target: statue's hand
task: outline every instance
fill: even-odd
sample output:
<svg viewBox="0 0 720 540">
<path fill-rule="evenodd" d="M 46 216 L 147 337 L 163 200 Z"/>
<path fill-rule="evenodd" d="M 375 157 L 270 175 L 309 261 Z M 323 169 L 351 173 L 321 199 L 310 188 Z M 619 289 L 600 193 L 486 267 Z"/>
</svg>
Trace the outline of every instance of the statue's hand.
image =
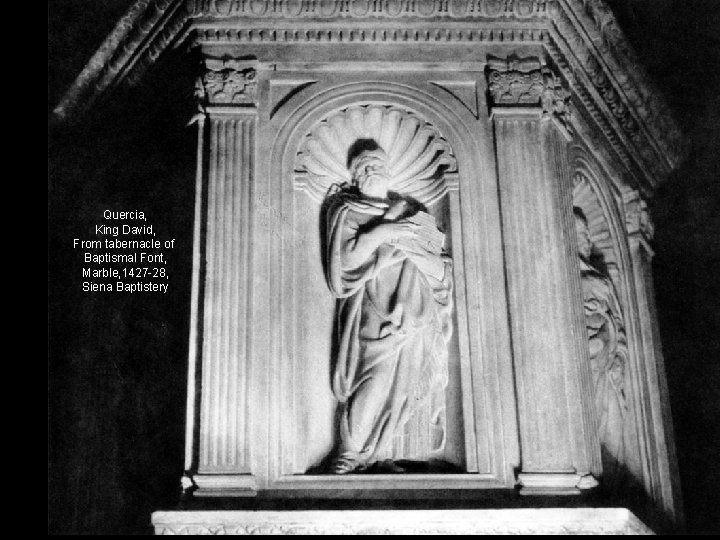
<svg viewBox="0 0 720 540">
<path fill-rule="evenodd" d="M 378 224 L 368 231 L 363 232 L 352 238 L 346 243 L 343 258 L 343 264 L 348 268 L 355 268 L 367 261 L 372 254 L 376 250 L 383 244 L 393 244 L 398 243 L 401 239 L 410 238 L 417 235 L 418 225 L 405 220 L 394 222 L 386 222 Z"/>
<path fill-rule="evenodd" d="M 383 217 L 386 221 L 394 221 L 398 219 L 410 209 L 410 205 L 407 201 L 403 200 L 398 200 L 391 204 L 391 205 L 385 213 Z"/>
<path fill-rule="evenodd" d="M 377 235 L 379 240 L 390 243 L 397 243 L 398 240 L 405 238 L 411 238 L 415 236 L 420 227 L 420 226 L 407 220 L 402 220 L 395 222 L 383 223 L 377 226 L 373 229 L 373 233 Z"/>
</svg>

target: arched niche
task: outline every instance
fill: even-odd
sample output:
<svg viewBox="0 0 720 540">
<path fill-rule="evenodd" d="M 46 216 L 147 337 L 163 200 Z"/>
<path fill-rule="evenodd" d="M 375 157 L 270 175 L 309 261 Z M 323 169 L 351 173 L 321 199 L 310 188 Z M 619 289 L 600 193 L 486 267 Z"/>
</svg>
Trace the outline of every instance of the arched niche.
<svg viewBox="0 0 720 540">
<path fill-rule="evenodd" d="M 607 478 L 608 472 L 604 471 L 607 480 L 613 485 L 642 485 L 645 476 L 643 463 L 645 458 L 639 435 L 639 426 L 643 425 L 642 412 L 639 398 L 642 386 L 639 377 L 641 372 L 637 346 L 636 309 L 634 304 L 631 266 L 624 217 L 615 188 L 607 174 L 583 147 L 575 146 L 572 150 L 573 182 L 573 205 L 581 209 L 587 219 L 592 246 L 591 265 L 610 279 L 616 291 L 620 305 L 622 319 L 627 337 L 628 355 L 623 381 L 627 400 L 627 410 L 623 436 L 625 445 L 624 456 L 620 464 L 622 478 Z"/>
<path fill-rule="evenodd" d="M 588 224 L 593 250 L 591 258 L 594 266 L 598 267 L 612 279 L 613 283 L 618 290 L 623 290 L 624 284 L 621 278 L 621 269 L 622 265 L 620 243 L 617 232 L 613 230 L 613 200 L 606 198 L 594 173 L 585 160 L 577 159 L 573 177 L 573 205 L 581 209 L 588 220 Z"/>
<path fill-rule="evenodd" d="M 355 487 L 351 481 L 329 475 L 315 476 L 336 441 L 337 404 L 331 392 L 332 336 L 335 302 L 323 278 L 321 235 L 322 203 L 333 186 L 347 181 L 348 148 L 361 139 L 376 139 L 390 155 L 392 172 L 397 176 L 394 189 L 418 200 L 436 217 L 439 227 L 446 232 L 446 245 L 454 260 L 454 328 L 449 361 L 448 440 L 445 459 L 457 467 L 430 482 L 424 474 L 394 476 L 390 484 L 368 480 L 373 488 L 421 487 L 426 489 L 508 487 L 514 484 L 513 467 L 517 465 L 516 419 L 504 291 L 497 186 L 492 163 L 490 135 L 469 129 L 465 115 L 427 92 L 390 82 L 365 82 L 301 91 L 280 110 L 269 127 L 277 129 L 270 160 L 267 205 L 277 208 L 285 234 L 269 235 L 270 286 L 280 290 L 283 298 L 274 308 L 279 324 L 271 330 L 278 336 L 277 352 L 271 353 L 269 400 L 278 402 L 277 427 L 271 441 L 271 468 L 267 474 L 276 487 L 292 489 L 329 484 L 335 487 Z"/>
<path fill-rule="evenodd" d="M 427 212 L 434 217 L 441 231 L 446 234 L 445 249 L 452 254 L 452 247 L 447 239 L 452 237 L 448 192 L 457 188 L 457 163 L 449 144 L 437 128 L 412 111 L 389 104 L 354 104 L 332 113 L 317 124 L 302 141 L 296 157 L 294 179 L 296 187 L 320 205 L 320 240 L 323 253 L 327 248 L 323 221 L 325 204 L 334 199 L 337 192 L 350 188 L 351 180 L 348 168 L 352 158 L 364 149 L 380 147 L 387 156 L 387 168 L 391 180 L 390 192 L 395 197 L 413 201 L 420 210 Z M 456 470 L 464 470 L 465 464 L 462 423 L 463 423 L 457 333 L 455 331 L 449 346 L 448 387 L 440 395 L 424 401 L 394 438 L 392 444 L 381 456 L 386 459 L 424 463 L 437 460 Z M 433 419 L 438 413 L 444 418 L 441 429 L 433 433 Z M 442 451 L 431 450 L 431 438 L 444 441 Z"/>
</svg>

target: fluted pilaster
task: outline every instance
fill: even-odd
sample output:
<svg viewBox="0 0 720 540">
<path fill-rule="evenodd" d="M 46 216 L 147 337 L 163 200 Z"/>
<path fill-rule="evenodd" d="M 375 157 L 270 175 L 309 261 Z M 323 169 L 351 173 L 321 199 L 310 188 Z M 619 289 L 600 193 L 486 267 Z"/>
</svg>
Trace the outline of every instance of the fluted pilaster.
<svg viewBox="0 0 720 540">
<path fill-rule="evenodd" d="M 491 62 L 488 76 L 495 136 L 513 353 L 517 390 L 521 455 L 520 481 L 523 494 L 573 494 L 598 484 L 592 476 L 600 471 L 599 445 L 592 407 L 592 393 L 578 269 L 572 207 L 571 181 L 567 155 L 568 131 L 567 94 L 553 74 L 534 59 Z"/>
<path fill-rule="evenodd" d="M 570 323 L 566 328 L 566 337 L 573 346 L 573 356 L 575 360 L 567 365 L 568 375 L 573 382 L 568 389 L 573 393 L 568 395 L 569 402 L 578 405 L 570 408 L 573 428 L 571 439 L 575 446 L 574 451 L 578 460 L 577 464 L 587 463 L 587 469 L 577 470 L 583 474 L 590 473 L 594 478 L 598 478 L 602 472 L 597 420 L 593 400 L 587 398 L 595 392 L 589 367 L 590 365 L 585 314 L 583 308 L 581 274 L 578 262 L 576 229 L 573 211 L 573 181 L 568 153 L 569 134 L 564 125 L 551 116 L 542 125 L 544 152 L 547 173 L 554 178 L 552 182 L 555 186 L 556 207 L 559 211 L 561 243 L 563 249 L 564 267 L 569 273 L 569 295 L 567 299 L 571 317 Z M 588 488 L 594 486 L 594 480 L 589 480 Z"/>
<path fill-rule="evenodd" d="M 645 202 L 638 192 L 632 191 L 624 195 L 627 229 L 635 293 L 637 299 L 639 328 L 640 332 L 641 384 L 639 399 L 647 415 L 646 424 L 639 435 L 647 451 L 649 477 L 646 481 L 646 488 L 655 502 L 673 522 L 676 527 L 684 522 L 679 476 L 666 375 L 658 324 L 652 272 L 652 260 L 654 253 L 650 245 L 654 232 L 654 228 Z"/>
<path fill-rule="evenodd" d="M 253 164 L 252 149 L 254 145 L 255 114 L 211 114 L 209 130 L 208 213 L 205 252 L 206 267 L 203 324 L 204 334 L 202 353 L 202 384 L 199 453 L 199 473 L 247 472 L 248 458 L 244 441 L 247 436 L 245 416 L 247 393 L 247 301 L 249 277 L 246 261 L 249 255 L 247 211 Z"/>
<path fill-rule="evenodd" d="M 256 487 L 249 455 L 251 428 L 248 422 L 250 352 L 248 331 L 251 307 L 251 200 L 255 166 L 255 139 L 257 118 L 256 97 L 256 62 L 206 57 L 196 87 L 200 115 L 196 116 L 199 126 L 190 342 L 189 346 L 190 368 L 188 375 L 188 418 L 184 488 L 196 489 L 196 494 L 214 496 L 252 494 Z"/>
</svg>

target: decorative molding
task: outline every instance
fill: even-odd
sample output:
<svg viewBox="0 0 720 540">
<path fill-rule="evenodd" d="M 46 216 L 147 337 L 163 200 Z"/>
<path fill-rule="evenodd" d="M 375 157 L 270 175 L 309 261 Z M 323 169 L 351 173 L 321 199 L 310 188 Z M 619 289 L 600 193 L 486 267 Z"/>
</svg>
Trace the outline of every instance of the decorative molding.
<svg viewBox="0 0 720 540">
<path fill-rule="evenodd" d="M 617 189 L 620 185 L 630 185 L 633 175 L 642 175 L 638 165 L 630 159 L 629 153 L 623 150 L 620 144 L 609 144 L 604 132 L 600 129 L 594 129 L 593 122 L 586 107 L 582 107 L 583 114 L 574 114 L 573 119 L 573 126 L 577 134 L 572 151 L 575 155 L 592 155 L 602 166 L 606 174 L 605 175 Z M 578 105 L 576 111 L 581 110 Z M 614 171 L 611 175 L 609 171 Z"/>
<path fill-rule="evenodd" d="M 576 495 L 585 490 L 596 488 L 599 484 L 592 474 L 587 474 L 583 475 L 576 473 L 518 473 L 518 483 L 521 487 L 520 492 L 521 495 L 556 495 L 565 494 Z"/>
<path fill-rule="evenodd" d="M 651 530 L 628 510 L 623 508 L 549 508 L 543 509 L 465 510 L 294 511 L 273 512 L 269 511 L 199 511 L 154 512 L 151 519 L 157 534 L 193 534 L 214 535 L 237 534 L 247 535 L 266 534 L 414 534 L 608 534 L 654 534 Z"/>
<path fill-rule="evenodd" d="M 615 81 L 618 75 L 628 69 L 617 66 L 615 75 L 606 64 L 602 55 L 577 25 L 567 12 L 560 10 L 556 12 L 555 27 L 546 46 L 551 57 L 571 79 L 573 90 L 625 165 L 632 169 L 635 162 L 652 190 L 659 179 L 666 176 L 671 168 L 680 161 L 680 153 L 675 161 L 670 160 L 675 153 L 662 154 L 654 139 L 643 127 L 644 121 L 639 119 Z M 671 145 L 676 149 L 682 146 L 680 139 L 676 137 Z M 631 69 L 641 69 L 636 64 Z M 671 114 L 667 107 L 664 114 Z M 676 136 L 668 130 L 667 135 Z M 660 132 L 660 138 L 666 136 Z"/>
<path fill-rule="evenodd" d="M 478 104 L 477 85 L 475 81 L 429 81 L 434 85 L 450 94 L 467 108 L 473 115 L 476 119 L 479 118 L 478 111 Z"/>
<path fill-rule="evenodd" d="M 570 93 L 563 85 L 560 79 L 548 67 L 543 65 L 538 58 L 524 58 L 510 57 L 504 60 L 492 57 L 487 62 L 488 70 L 487 74 L 489 91 L 493 107 L 511 106 L 527 106 L 532 105 L 542 107 L 544 116 L 557 118 L 565 128 L 569 129 L 570 112 L 569 105 Z"/>
<path fill-rule="evenodd" d="M 646 202 L 637 190 L 633 190 L 623 193 L 623 199 L 625 210 L 625 217 L 627 230 L 629 235 L 639 234 L 645 241 L 652 241 L 654 234 L 654 226 Z"/>
<path fill-rule="evenodd" d="M 400 28 L 379 22 L 371 27 L 364 25 L 354 19 L 344 23 L 342 27 L 331 27 L 312 21 L 297 27 L 282 28 L 268 24 L 240 28 L 201 23 L 194 26 L 192 34 L 194 43 L 202 45 L 214 44 L 257 43 L 308 43 L 317 44 L 340 43 L 402 43 L 406 45 L 413 43 L 436 43 L 440 45 L 470 42 L 474 43 L 485 42 L 541 43 L 546 32 L 543 28 L 519 28 L 510 26 L 494 27 L 479 27 L 475 25 L 444 27 L 428 27 L 426 22 L 421 26 L 407 25 Z"/>
<path fill-rule="evenodd" d="M 64 121 L 75 121 L 79 115 L 92 106 L 98 96 L 110 87 L 118 84 L 128 76 L 131 84 L 138 81 L 143 69 L 137 69 L 138 52 L 146 56 L 142 66 L 151 63 L 167 46 L 170 40 L 177 35 L 188 17 L 187 12 L 179 8 L 188 0 L 136 0 L 95 53 L 54 110 L 55 116 Z M 133 76 L 127 73 L 133 68 L 139 75 Z M 177 25 L 178 12 L 183 24 Z M 153 43 L 146 43 L 150 36 Z M 168 24 L 169 20 L 175 22 Z"/>
<path fill-rule="evenodd" d="M 677 166 L 687 152 L 687 146 L 683 141 L 683 136 L 667 104 L 658 92 L 653 90 L 654 86 L 634 51 L 630 46 L 605 0 L 565 0 L 592 42 L 596 44 L 598 52 L 605 64 L 604 71 L 608 76 L 614 79 L 633 112 L 637 114 L 646 128 L 650 131 L 654 139 L 661 148 L 661 153 L 673 167 Z"/>
<path fill-rule="evenodd" d="M 270 119 L 276 114 L 289 99 L 299 92 L 317 82 L 316 80 L 301 79 L 295 80 L 271 80 L 269 93 Z"/>
<path fill-rule="evenodd" d="M 257 496 L 258 485 L 257 478 L 251 474 L 195 474 L 191 479 L 192 485 L 191 489 L 194 497 L 217 497 L 228 496 L 235 497 L 239 496 L 252 497 Z M 184 486 L 186 482 L 184 480 L 188 476 L 184 476 L 182 481 Z"/>
<path fill-rule="evenodd" d="M 257 80 L 257 61 L 241 61 L 230 58 L 219 59 L 215 58 L 205 58 L 205 71 L 200 77 L 197 87 L 197 94 L 202 104 L 256 106 Z"/>
<path fill-rule="evenodd" d="M 209 17 L 288 18 L 339 19 L 354 18 L 391 19 L 408 17 L 453 19 L 460 18 L 489 18 L 508 17 L 527 18 L 543 15 L 546 10 L 547 0 L 188 0 L 188 12 L 194 17 Z"/>
</svg>

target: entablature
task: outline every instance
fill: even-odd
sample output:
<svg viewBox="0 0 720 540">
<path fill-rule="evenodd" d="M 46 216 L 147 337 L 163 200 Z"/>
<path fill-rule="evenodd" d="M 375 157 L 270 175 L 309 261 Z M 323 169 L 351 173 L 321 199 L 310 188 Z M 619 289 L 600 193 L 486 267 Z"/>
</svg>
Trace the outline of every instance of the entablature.
<svg viewBox="0 0 720 540">
<path fill-rule="evenodd" d="M 122 83 L 137 84 L 143 73 L 166 49 L 181 46 L 199 46 L 217 56 L 236 49 L 269 56 L 259 61 L 272 63 L 272 47 L 296 47 L 299 63 L 305 56 L 322 58 L 325 48 L 338 53 L 337 47 L 380 46 L 378 54 L 391 53 L 387 61 L 428 62 L 421 47 L 433 47 L 441 58 L 452 57 L 457 62 L 486 62 L 489 56 L 523 54 L 531 50 L 556 67 L 573 93 L 573 102 L 603 135 L 612 151 L 630 172 L 636 187 L 647 197 L 683 158 L 685 144 L 669 109 L 652 86 L 625 39 L 607 5 L 601 0 L 139 0 L 132 6 L 87 65 L 54 112 L 63 120 L 76 120 L 101 96 Z"/>
</svg>

